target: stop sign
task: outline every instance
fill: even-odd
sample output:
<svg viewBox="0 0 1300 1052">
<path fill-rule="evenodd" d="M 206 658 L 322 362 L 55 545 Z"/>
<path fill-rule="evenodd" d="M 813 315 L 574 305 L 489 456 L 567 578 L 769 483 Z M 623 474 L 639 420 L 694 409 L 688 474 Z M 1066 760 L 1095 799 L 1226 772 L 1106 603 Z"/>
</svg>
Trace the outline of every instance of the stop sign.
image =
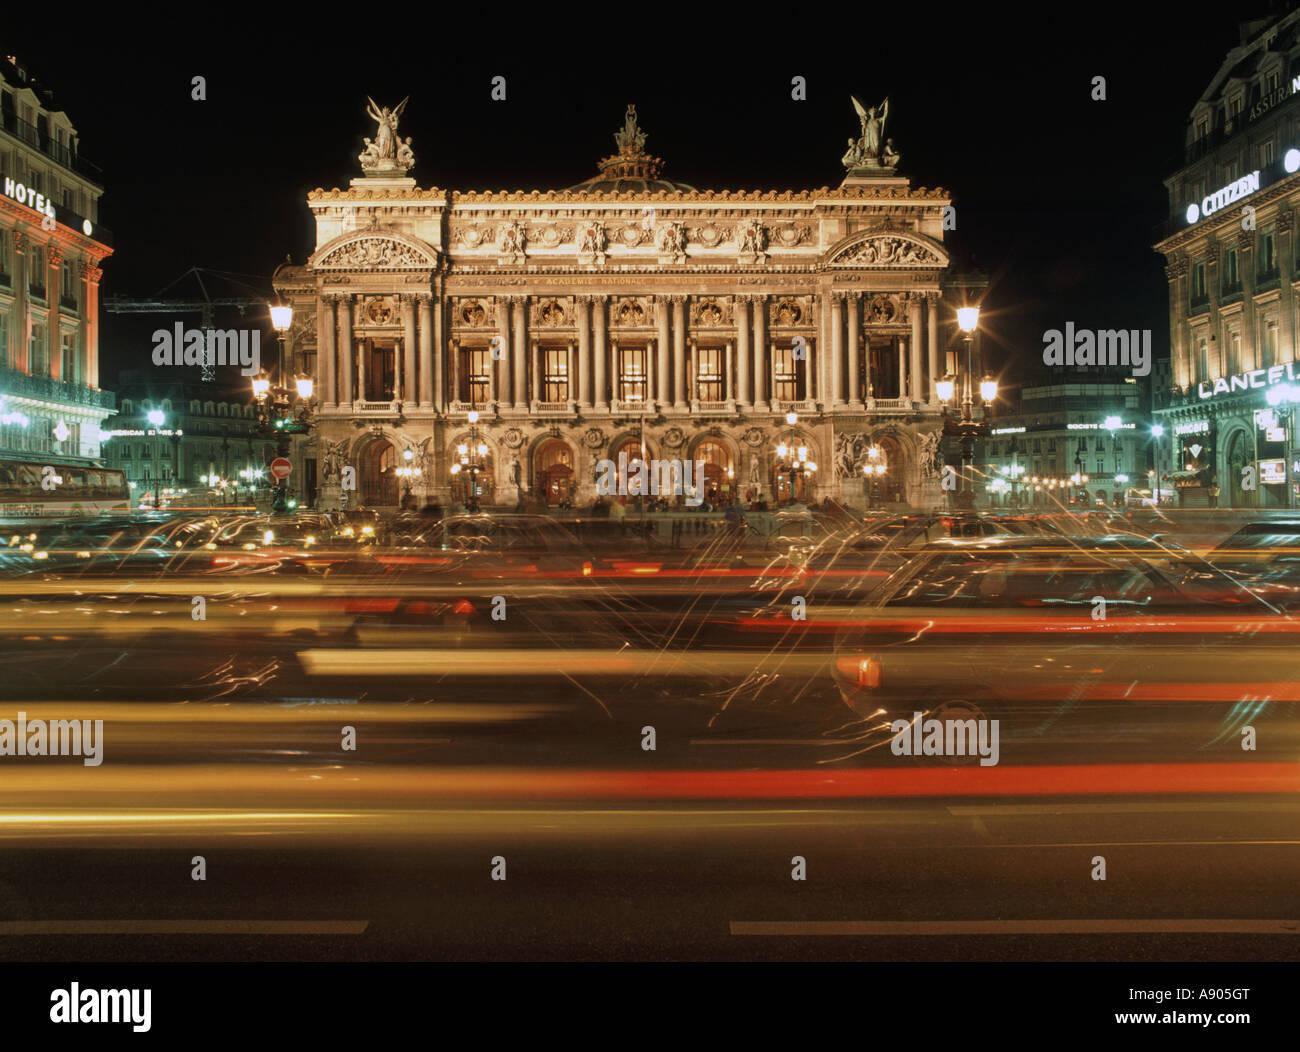
<svg viewBox="0 0 1300 1052">
<path fill-rule="evenodd" d="M 292 468 L 292 463 L 286 458 L 278 457 L 270 463 L 270 472 L 276 479 L 281 480 L 287 479 L 291 472 Z"/>
</svg>

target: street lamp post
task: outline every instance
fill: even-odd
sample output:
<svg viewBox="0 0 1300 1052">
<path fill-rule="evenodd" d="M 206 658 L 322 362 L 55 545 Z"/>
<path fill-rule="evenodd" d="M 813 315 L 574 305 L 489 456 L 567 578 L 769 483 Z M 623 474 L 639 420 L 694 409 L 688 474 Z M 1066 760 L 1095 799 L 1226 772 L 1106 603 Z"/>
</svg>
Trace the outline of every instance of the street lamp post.
<svg viewBox="0 0 1300 1052">
<path fill-rule="evenodd" d="M 963 486 L 954 502 L 959 508 L 970 509 L 974 503 L 973 470 L 974 446 L 976 438 L 988 435 L 991 431 L 986 420 L 975 421 L 973 414 L 973 337 L 978 325 L 980 307 L 972 306 L 957 309 L 958 325 L 966 340 L 966 365 L 962 377 L 962 397 L 960 417 L 954 420 L 950 410 L 956 391 L 958 377 L 949 374 L 944 380 L 936 381 L 936 391 L 943 407 L 944 423 L 943 435 L 959 438 L 963 472 Z M 988 409 L 997 396 L 997 384 L 986 374 L 980 382 L 981 408 Z"/>
<path fill-rule="evenodd" d="M 1116 431 L 1122 427 L 1122 419 L 1116 415 L 1111 415 L 1104 418 L 1103 425 L 1108 431 L 1111 439 L 1113 450 L 1113 472 L 1112 477 L 1113 487 L 1118 488 L 1121 478 L 1119 467 L 1119 447 L 1115 437 Z"/>
<path fill-rule="evenodd" d="M 1161 478 L 1160 463 L 1160 440 L 1164 432 L 1163 426 L 1155 423 L 1150 430 L 1155 445 L 1154 466 L 1154 483 L 1155 505 L 1158 510 L 1161 502 L 1160 482 Z"/>
<path fill-rule="evenodd" d="M 277 457 L 287 458 L 290 452 L 290 434 L 309 428 L 313 382 L 309 376 L 299 376 L 294 381 L 299 404 L 297 415 L 293 414 L 292 392 L 286 383 L 287 375 L 284 359 L 285 337 L 292 324 L 293 310 L 291 305 L 278 302 L 269 305 L 272 326 L 277 335 L 278 362 L 274 379 L 264 371 L 252 379 L 253 392 L 258 408 L 258 432 L 265 437 L 275 436 Z M 272 513 L 279 514 L 289 512 L 288 477 L 277 480 L 272 505 Z"/>
<path fill-rule="evenodd" d="M 777 447 L 778 464 L 776 470 L 788 473 L 790 492 L 790 500 L 792 504 L 796 502 L 797 482 L 801 477 L 806 479 L 817 471 L 816 463 L 808 460 L 808 451 L 806 446 L 796 446 L 797 436 L 795 429 L 797 424 L 797 413 L 790 412 L 786 414 L 786 420 L 791 429 L 789 445 L 782 443 Z"/>
<path fill-rule="evenodd" d="M 165 416 L 161 410 L 150 410 L 147 415 L 148 421 L 154 428 L 153 458 L 154 462 L 155 496 L 153 508 L 155 512 L 160 510 L 160 472 L 158 447 L 160 435 L 159 433 L 165 421 Z"/>
<path fill-rule="evenodd" d="M 486 455 L 487 449 L 486 444 L 478 441 L 477 431 L 478 411 L 472 410 L 468 414 L 468 421 L 470 425 L 470 443 L 460 443 L 457 451 L 460 459 L 458 463 L 453 463 L 450 469 L 452 476 L 459 475 L 463 469 L 469 473 L 468 491 L 465 504 L 467 512 L 475 513 L 480 510 L 477 498 L 477 475 L 480 469 L 480 458 Z"/>
<path fill-rule="evenodd" d="M 868 450 L 868 457 L 871 462 L 863 465 L 863 471 L 866 478 L 867 494 L 867 509 L 872 510 L 874 497 L 874 490 L 877 479 L 887 471 L 887 464 L 883 461 L 880 448 L 872 445 Z"/>
</svg>

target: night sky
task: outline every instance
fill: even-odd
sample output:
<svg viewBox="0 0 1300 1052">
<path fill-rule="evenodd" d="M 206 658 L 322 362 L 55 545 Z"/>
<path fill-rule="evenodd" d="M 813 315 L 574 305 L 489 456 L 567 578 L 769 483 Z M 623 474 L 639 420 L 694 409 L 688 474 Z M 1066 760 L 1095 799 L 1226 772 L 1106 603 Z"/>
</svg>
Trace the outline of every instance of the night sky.
<svg viewBox="0 0 1300 1052">
<path fill-rule="evenodd" d="M 664 177 L 707 189 L 805 189 L 839 185 L 845 140 L 859 133 L 850 93 L 870 104 L 891 97 L 888 130 L 915 185 L 947 188 L 957 207 L 957 230 L 948 237 L 956 259 L 972 259 L 993 278 L 985 309 L 986 349 L 1006 380 L 1032 380 L 1041 366 L 1042 332 L 1071 320 L 1083 328 L 1152 328 L 1157 357 L 1168 356 L 1167 294 L 1161 258 L 1150 249 L 1168 208 L 1162 179 L 1179 164 L 1187 114 L 1237 37 L 1236 18 L 1268 5 L 1168 9 L 1160 25 L 1132 21 L 1138 5 L 1041 5 L 1031 23 L 993 6 L 963 22 L 932 6 L 908 5 L 912 20 L 892 22 L 864 8 L 852 15 L 812 7 L 821 27 L 780 28 L 757 9 L 737 16 L 747 30 L 649 8 L 644 28 L 611 20 L 640 17 L 609 6 L 592 22 L 573 6 L 525 21 L 485 4 L 476 23 L 410 7 L 363 25 L 285 31 L 234 8 L 174 9 L 181 22 L 143 34 L 133 22 L 158 23 L 161 8 L 133 17 L 113 7 L 111 24 L 25 38 L 8 27 L 2 49 L 17 54 L 78 127 L 82 154 L 105 170 L 100 219 L 115 235 L 116 252 L 105 264 L 104 293 L 151 296 L 194 265 L 243 275 L 269 292 L 269 274 L 288 253 L 300 264 L 315 244 L 305 194 L 361 175 L 356 156 L 375 126 L 364 114 L 367 93 L 388 106 L 410 95 L 400 131 L 413 137 L 418 185 L 465 190 L 559 189 L 595 175 L 630 102 L 636 105 L 649 152 L 666 160 Z M 118 368 L 148 365 L 149 332 L 173 319 L 105 316 L 101 354 L 106 387 Z M 508 101 L 490 101 L 490 80 L 507 76 Z M 790 100 L 792 76 L 808 78 L 808 101 Z M 207 77 L 207 101 L 191 101 L 191 77 Z M 1091 100 L 1091 80 L 1107 77 L 1107 101 Z"/>
</svg>

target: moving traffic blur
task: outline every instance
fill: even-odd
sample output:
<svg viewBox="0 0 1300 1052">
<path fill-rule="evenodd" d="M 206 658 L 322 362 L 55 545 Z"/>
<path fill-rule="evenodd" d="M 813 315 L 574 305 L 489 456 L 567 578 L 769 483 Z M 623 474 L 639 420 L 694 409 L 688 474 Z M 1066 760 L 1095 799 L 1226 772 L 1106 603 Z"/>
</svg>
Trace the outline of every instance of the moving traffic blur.
<svg viewBox="0 0 1300 1052">
<path fill-rule="evenodd" d="M 192 955 L 221 952 L 203 941 L 202 917 L 245 917 L 247 955 L 322 958 L 445 953 L 484 957 L 1090 956 L 1104 937 L 1113 956 L 1296 957 L 1281 931 L 1243 927 L 1226 944 L 1194 921 L 1270 917 L 1294 895 L 1299 726 L 1300 522 L 1273 512 L 1142 510 L 1050 514 L 865 515 L 830 505 L 768 513 L 632 512 L 624 519 L 498 513 L 277 515 L 223 509 L 7 520 L 0 535 L 0 653 L 4 671 L 0 829 L 10 861 L 0 875 L 1 930 L 25 930 L 43 957 L 89 959 L 110 952 L 87 933 L 109 918 L 133 938 L 112 953 L 157 954 L 160 917 L 172 918 Z M 17 721 L 102 721 L 100 764 L 42 754 Z M 879 924 L 874 943 L 799 941 L 819 924 Z M 481 889 L 498 857 L 516 894 L 488 917 Z M 1109 858 L 1122 894 L 1085 895 L 1094 855 Z M 193 855 L 221 877 L 200 904 L 189 876 Z M 278 938 L 257 927 L 288 916 L 307 928 Z M 814 884 L 790 880 L 796 855 L 819 874 Z M 976 935 L 942 927 L 984 921 Z"/>
</svg>

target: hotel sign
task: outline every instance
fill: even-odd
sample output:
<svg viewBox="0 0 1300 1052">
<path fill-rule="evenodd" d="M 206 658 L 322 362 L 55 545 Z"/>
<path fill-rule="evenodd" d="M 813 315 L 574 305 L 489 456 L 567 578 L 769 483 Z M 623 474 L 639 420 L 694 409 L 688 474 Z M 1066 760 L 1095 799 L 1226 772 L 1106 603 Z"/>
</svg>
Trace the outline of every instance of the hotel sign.
<svg viewBox="0 0 1300 1052">
<path fill-rule="evenodd" d="M 38 212 L 52 219 L 55 215 L 54 204 L 52 200 L 9 177 L 4 177 L 2 185 L 4 195 L 17 202 L 32 208 Z"/>
<path fill-rule="evenodd" d="M 1264 389 L 1283 382 L 1300 382 L 1300 372 L 1295 361 L 1282 365 L 1276 365 L 1267 369 L 1260 369 L 1217 379 L 1211 384 L 1209 380 L 1199 382 L 1198 393 L 1201 399 L 1208 399 L 1220 395 L 1255 389 Z"/>
</svg>

